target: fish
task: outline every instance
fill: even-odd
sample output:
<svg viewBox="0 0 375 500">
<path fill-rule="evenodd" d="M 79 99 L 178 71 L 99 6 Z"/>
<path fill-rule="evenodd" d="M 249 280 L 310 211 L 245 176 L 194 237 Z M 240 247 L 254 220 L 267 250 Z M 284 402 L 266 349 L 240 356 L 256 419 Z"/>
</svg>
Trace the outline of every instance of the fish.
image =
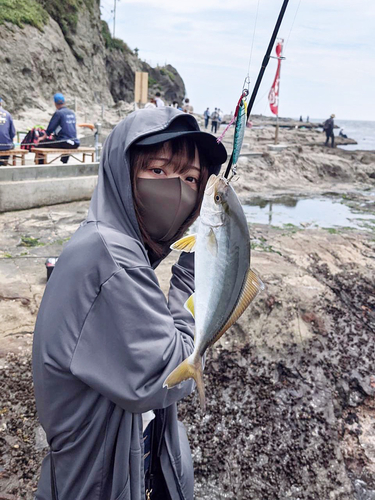
<svg viewBox="0 0 375 500">
<path fill-rule="evenodd" d="M 247 102 L 248 90 L 244 89 L 239 100 L 238 101 L 233 118 L 232 119 L 224 130 L 222 134 L 217 138 L 217 142 L 220 143 L 231 125 L 235 122 L 235 128 L 233 140 L 233 148 L 231 162 L 232 160 L 232 169 L 235 174 L 238 159 L 241 151 L 246 127 L 247 117 Z"/>
<path fill-rule="evenodd" d="M 246 98 L 244 95 L 240 100 L 238 110 L 236 122 L 233 142 L 232 165 L 232 170 L 236 167 L 242 146 L 245 131 L 246 127 L 247 115 L 247 103 Z"/>
<path fill-rule="evenodd" d="M 194 379 L 197 386 L 201 407 L 205 410 L 205 391 L 203 379 L 203 358 L 207 349 L 220 339 L 223 334 L 236 322 L 259 292 L 265 288 L 260 278 L 250 268 L 250 238 L 247 220 L 239 200 L 229 180 L 222 176 L 213 175 L 209 178 L 204 193 L 197 234 L 188 235 L 175 242 L 171 249 L 188 252 L 195 252 L 195 291 L 185 303 L 185 307 L 195 318 L 194 352 L 169 374 L 162 386 L 169 389 L 190 378 Z"/>
</svg>

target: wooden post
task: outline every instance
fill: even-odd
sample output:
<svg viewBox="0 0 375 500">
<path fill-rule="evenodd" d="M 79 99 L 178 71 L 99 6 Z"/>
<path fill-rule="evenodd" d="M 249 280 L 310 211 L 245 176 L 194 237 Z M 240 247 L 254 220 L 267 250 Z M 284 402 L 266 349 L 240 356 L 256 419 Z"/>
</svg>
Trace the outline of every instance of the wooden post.
<svg viewBox="0 0 375 500">
<path fill-rule="evenodd" d="M 135 75 L 135 84 L 134 99 L 135 103 L 140 104 L 146 104 L 148 100 L 148 72 L 136 72 Z"/>
</svg>

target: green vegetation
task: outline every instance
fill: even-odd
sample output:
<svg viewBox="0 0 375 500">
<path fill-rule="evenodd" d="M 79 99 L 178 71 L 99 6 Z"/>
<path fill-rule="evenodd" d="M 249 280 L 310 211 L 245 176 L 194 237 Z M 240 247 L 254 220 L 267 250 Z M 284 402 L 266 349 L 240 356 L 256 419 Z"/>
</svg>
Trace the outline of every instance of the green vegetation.
<svg viewBox="0 0 375 500">
<path fill-rule="evenodd" d="M 79 11 L 87 8 L 92 14 L 95 6 L 99 7 L 101 0 L 0 0 L 0 25 L 7 21 L 23 28 L 25 24 L 31 25 L 43 31 L 44 26 L 48 21 L 50 15 L 59 25 L 68 43 L 72 46 L 73 42 L 71 34 L 76 32 Z"/>
<path fill-rule="evenodd" d="M 130 53 L 132 52 L 126 43 L 122 40 L 118 38 L 113 38 L 110 32 L 107 22 L 102 20 L 101 22 L 102 24 L 102 34 L 105 44 L 106 48 L 110 50 L 118 50 L 122 52 L 126 52 Z"/>
<path fill-rule="evenodd" d="M 61 239 L 57 239 L 56 242 L 57 244 L 62 245 L 66 242 L 70 240 L 70 237 L 66 237 L 68 238 Z"/>
<path fill-rule="evenodd" d="M 161 68 L 160 69 L 160 74 L 163 76 L 167 76 L 173 81 L 175 80 L 175 76 L 172 72 L 168 70 L 164 67 L 163 67 Z"/>
<path fill-rule="evenodd" d="M 7 252 L 5 252 L 4 255 L 5 258 L 13 258 L 12 254 L 11 254 Z"/>
<path fill-rule="evenodd" d="M 48 14 L 36 0 L 0 0 L 0 24 L 4 24 L 4 22 L 9 22 L 23 28 L 27 24 L 31 25 L 42 31 L 44 26 L 48 20 Z"/>
<path fill-rule="evenodd" d="M 39 238 L 34 238 L 29 236 L 23 235 L 25 236 L 21 236 L 21 242 L 18 246 L 31 247 L 44 246 L 45 244 L 41 242 L 39 242 Z"/>
<path fill-rule="evenodd" d="M 172 72 L 168 71 L 167 72 L 168 75 L 171 80 L 171 81 L 175 81 L 175 76 Z"/>
<path fill-rule="evenodd" d="M 282 256 L 281 252 L 277 250 L 274 249 L 272 245 L 267 244 L 267 240 L 263 237 L 261 237 L 257 240 L 255 240 L 251 241 L 251 249 L 253 250 L 257 250 L 269 253 L 275 253 L 281 256 Z"/>
<path fill-rule="evenodd" d="M 149 86 L 150 87 L 156 84 L 157 82 L 157 80 L 149 76 L 148 78 L 148 82 Z"/>
<path fill-rule="evenodd" d="M 294 234 L 299 231 L 303 230 L 302 228 L 291 223 L 284 223 L 283 225 L 283 229 L 287 230 L 288 232 L 283 234 L 283 236 L 289 234 Z"/>
</svg>

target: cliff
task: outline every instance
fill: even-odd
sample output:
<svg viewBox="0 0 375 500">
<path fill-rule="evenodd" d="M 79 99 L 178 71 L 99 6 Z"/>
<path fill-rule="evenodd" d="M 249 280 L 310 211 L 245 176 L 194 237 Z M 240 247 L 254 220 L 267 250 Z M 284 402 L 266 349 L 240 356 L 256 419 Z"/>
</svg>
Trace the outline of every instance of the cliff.
<svg viewBox="0 0 375 500">
<path fill-rule="evenodd" d="M 122 40 L 112 38 L 105 22 L 100 19 L 99 0 L 0 0 L 0 41 L 2 48 L 0 55 L 0 94 L 4 99 L 9 111 L 16 112 L 32 108 L 44 110 L 51 106 L 51 96 L 58 91 L 65 93 L 71 103 L 75 97 L 81 105 L 89 107 L 95 104 L 103 104 L 110 108 L 120 101 L 133 102 L 134 80 L 136 71 L 147 71 L 149 75 L 149 95 L 159 90 L 168 102 L 175 100 L 181 102 L 185 95 L 185 86 L 178 72 L 171 66 L 153 68 L 139 58 Z"/>
</svg>

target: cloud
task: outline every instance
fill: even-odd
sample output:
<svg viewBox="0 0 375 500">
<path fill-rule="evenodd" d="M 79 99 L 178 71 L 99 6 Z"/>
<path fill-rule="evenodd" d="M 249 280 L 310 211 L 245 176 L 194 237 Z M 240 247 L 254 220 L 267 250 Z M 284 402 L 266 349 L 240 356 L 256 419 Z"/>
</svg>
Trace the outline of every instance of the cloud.
<svg viewBox="0 0 375 500">
<path fill-rule="evenodd" d="M 248 70 L 250 55 L 252 51 L 250 74 L 253 85 L 257 75 L 281 5 L 281 0 L 259 0 L 259 10 L 253 48 L 252 43 L 256 11 L 258 0 L 233 0 L 229 1 L 211 0 L 172 1 L 166 0 L 136 2 L 128 0 L 120 0 L 117 5 L 116 35 L 124 39 L 130 47 L 139 47 L 141 58 L 154 65 L 167 62 L 175 66 L 184 79 L 189 96 L 194 102 L 197 110 L 203 110 L 207 105 L 220 107 L 228 112 L 233 108 Z M 319 0 L 290 0 L 279 35 L 285 39 L 285 51 L 286 61 L 282 64 L 281 99 L 283 113 L 296 116 L 308 109 L 310 116 L 326 116 L 324 110 L 334 108 L 346 118 L 373 119 L 368 103 L 368 96 L 375 80 L 375 57 L 373 50 L 375 43 L 375 2 L 371 0 L 362 0 L 359 5 L 353 4 L 352 0 Z M 258 96 L 267 95 L 274 76 L 276 63 L 271 59 Z M 102 0 L 103 18 L 110 22 L 113 0 Z M 257 105 L 267 112 L 267 99 L 263 98 Z"/>
</svg>

